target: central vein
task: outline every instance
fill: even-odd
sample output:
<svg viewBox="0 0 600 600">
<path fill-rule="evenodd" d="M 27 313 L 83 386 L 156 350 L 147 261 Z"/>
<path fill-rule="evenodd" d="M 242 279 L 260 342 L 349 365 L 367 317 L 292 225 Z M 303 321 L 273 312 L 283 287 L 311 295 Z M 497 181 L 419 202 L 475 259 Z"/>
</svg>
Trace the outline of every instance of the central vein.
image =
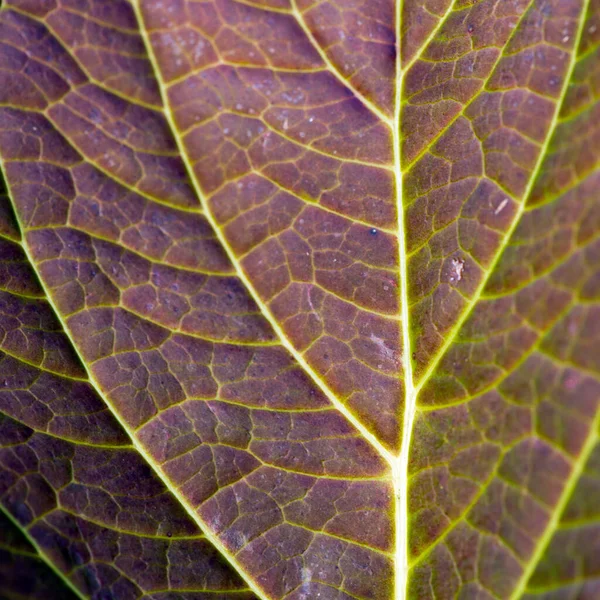
<svg viewBox="0 0 600 600">
<path fill-rule="evenodd" d="M 401 41 L 402 0 L 396 1 L 396 86 L 393 131 L 394 165 L 396 184 L 396 197 L 398 232 L 401 324 L 402 332 L 404 387 L 404 399 L 401 450 L 399 455 L 391 464 L 395 502 L 395 534 L 396 538 L 395 563 L 395 600 L 404 600 L 407 595 L 408 569 L 408 466 L 410 443 L 415 414 L 416 398 L 412 368 L 412 353 L 409 323 L 407 261 L 403 199 L 403 183 L 401 163 L 401 105 L 403 85 L 400 39 Z"/>
</svg>

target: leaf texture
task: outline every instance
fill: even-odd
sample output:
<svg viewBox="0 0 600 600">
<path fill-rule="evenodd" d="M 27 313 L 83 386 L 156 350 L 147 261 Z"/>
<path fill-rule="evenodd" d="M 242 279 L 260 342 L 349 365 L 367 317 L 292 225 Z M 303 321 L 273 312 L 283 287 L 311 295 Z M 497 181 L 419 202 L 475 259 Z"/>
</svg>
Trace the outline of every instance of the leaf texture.
<svg viewBox="0 0 600 600">
<path fill-rule="evenodd" d="M 6 187 L 0 196 L 0 597 L 111 600 L 347 600 L 591 600 L 600 597 L 600 276 L 600 0 L 6 0 L 0 11 L 0 156 Z"/>
</svg>

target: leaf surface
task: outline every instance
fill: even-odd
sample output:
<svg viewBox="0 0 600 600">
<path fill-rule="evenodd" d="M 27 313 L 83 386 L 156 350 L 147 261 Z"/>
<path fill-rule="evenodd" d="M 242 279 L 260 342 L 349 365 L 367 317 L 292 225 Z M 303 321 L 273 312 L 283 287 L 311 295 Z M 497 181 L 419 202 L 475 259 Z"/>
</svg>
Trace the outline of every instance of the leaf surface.
<svg viewBox="0 0 600 600">
<path fill-rule="evenodd" d="M 567 600 L 600 596 L 600 395 L 599 88 L 600 2 L 592 0 L 14 0 L 0 9 L 0 156 L 7 190 L 0 198 L 0 549 L 0 593 L 9 598 L 61 598 L 183 600 L 268 599 Z"/>
</svg>

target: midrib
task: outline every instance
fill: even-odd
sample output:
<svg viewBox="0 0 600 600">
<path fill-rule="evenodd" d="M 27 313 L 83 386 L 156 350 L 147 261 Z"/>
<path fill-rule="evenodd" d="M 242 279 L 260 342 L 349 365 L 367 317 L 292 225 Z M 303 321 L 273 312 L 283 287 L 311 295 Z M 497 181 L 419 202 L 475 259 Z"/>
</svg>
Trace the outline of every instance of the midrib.
<svg viewBox="0 0 600 600">
<path fill-rule="evenodd" d="M 407 479 L 410 442 L 415 415 L 416 401 L 412 369 L 412 355 L 409 320 L 406 239 L 403 199 L 403 183 L 401 159 L 401 137 L 400 124 L 403 83 L 403 72 L 400 53 L 400 39 L 402 2 L 398 0 L 396 18 L 397 30 L 396 34 L 397 44 L 395 109 L 393 124 L 393 139 L 394 165 L 396 184 L 396 200 L 398 231 L 398 241 L 402 343 L 402 364 L 404 379 L 404 396 L 401 453 L 390 461 L 394 493 L 395 537 L 395 600 L 404 600 L 406 596 L 408 573 L 408 524 Z"/>
<path fill-rule="evenodd" d="M 409 566 L 408 555 L 408 470 L 410 446 L 416 411 L 416 400 L 418 391 L 414 383 L 412 364 L 412 346 L 410 334 L 410 320 L 408 304 L 408 277 L 405 220 L 403 201 L 403 174 L 401 154 L 401 115 L 404 75 L 420 57 L 431 41 L 436 36 L 454 7 L 456 0 L 450 2 L 446 11 L 411 60 L 403 68 L 401 56 L 401 39 L 403 0 L 396 0 L 396 88 L 394 110 L 394 117 L 392 123 L 394 163 L 396 186 L 396 206 L 397 210 L 401 324 L 402 332 L 402 363 L 404 379 L 404 397 L 401 448 L 400 454 L 388 460 L 391 466 L 394 495 L 395 555 L 395 583 L 394 600 L 406 600 L 407 596 Z"/>
</svg>

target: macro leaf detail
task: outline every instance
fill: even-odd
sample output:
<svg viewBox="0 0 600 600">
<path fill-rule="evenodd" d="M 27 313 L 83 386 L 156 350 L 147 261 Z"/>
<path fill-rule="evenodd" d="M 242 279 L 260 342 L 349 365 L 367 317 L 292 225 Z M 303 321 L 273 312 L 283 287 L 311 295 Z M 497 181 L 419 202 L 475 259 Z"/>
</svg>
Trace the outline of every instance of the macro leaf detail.
<svg viewBox="0 0 600 600">
<path fill-rule="evenodd" d="M 0 9 L 0 597 L 111 600 L 451 600 L 586 600 L 600 597 L 600 201 L 600 0 L 4 0 Z"/>
</svg>

